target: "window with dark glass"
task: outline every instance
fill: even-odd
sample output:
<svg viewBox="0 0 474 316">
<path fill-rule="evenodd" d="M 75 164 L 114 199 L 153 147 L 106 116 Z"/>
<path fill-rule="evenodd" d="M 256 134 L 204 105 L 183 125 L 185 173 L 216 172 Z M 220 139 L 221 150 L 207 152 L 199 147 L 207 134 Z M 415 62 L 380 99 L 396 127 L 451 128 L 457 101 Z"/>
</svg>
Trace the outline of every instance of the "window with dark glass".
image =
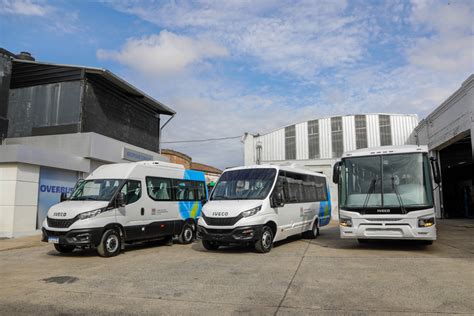
<svg viewBox="0 0 474 316">
<path fill-rule="evenodd" d="M 295 126 L 293 125 L 291 126 L 285 127 L 285 159 L 288 160 L 292 160 L 296 159 L 296 135 Z"/>
<path fill-rule="evenodd" d="M 388 115 L 379 115 L 379 119 L 380 137 L 380 142 L 381 146 L 388 146 L 392 145 L 391 125 L 390 120 L 390 116 Z"/>
<path fill-rule="evenodd" d="M 323 201 L 327 201 L 327 195 L 326 182 L 324 177 L 319 177 L 315 176 L 284 171 L 279 172 L 279 183 L 283 188 L 283 192 L 285 203 L 302 203 Z"/>
<path fill-rule="evenodd" d="M 197 200 L 203 201 L 201 200 L 206 200 L 206 192 L 205 183 L 203 182 L 196 182 L 197 188 Z"/>
<path fill-rule="evenodd" d="M 177 201 L 192 201 L 196 200 L 195 188 L 195 184 L 193 181 L 172 179 L 173 189 L 174 194 Z"/>
<path fill-rule="evenodd" d="M 368 147 L 367 140 L 367 133 L 366 116 L 364 115 L 356 115 L 355 118 L 355 122 L 356 142 L 356 149 L 366 148 Z"/>
<path fill-rule="evenodd" d="M 343 136 L 342 117 L 332 117 L 331 120 L 331 125 L 332 147 L 332 157 L 335 158 L 342 156 L 344 150 L 343 141 Z"/>
<path fill-rule="evenodd" d="M 125 198 L 126 204 L 130 204 L 135 202 L 139 200 L 141 196 L 141 182 L 139 181 L 130 180 L 126 182 L 125 183 L 120 191 L 125 194 L 126 200 Z"/>
<path fill-rule="evenodd" d="M 157 201 L 169 201 L 173 200 L 172 193 L 171 179 L 151 177 L 146 177 L 147 192 L 150 198 Z"/>
<path fill-rule="evenodd" d="M 317 120 L 311 120 L 313 121 L 308 121 L 308 145 L 309 159 L 315 159 L 320 158 L 320 154 L 319 133 L 319 121 Z"/>
</svg>

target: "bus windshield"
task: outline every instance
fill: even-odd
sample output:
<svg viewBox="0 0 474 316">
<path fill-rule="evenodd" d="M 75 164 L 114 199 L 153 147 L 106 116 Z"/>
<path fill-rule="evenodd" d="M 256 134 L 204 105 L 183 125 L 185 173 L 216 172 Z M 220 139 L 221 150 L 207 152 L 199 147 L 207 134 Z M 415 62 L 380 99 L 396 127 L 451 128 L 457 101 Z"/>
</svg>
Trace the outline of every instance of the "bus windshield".
<svg viewBox="0 0 474 316">
<path fill-rule="evenodd" d="M 255 169 L 244 169 L 224 172 L 220 178 L 213 191 L 211 198 L 211 200 L 261 200 L 267 197 L 274 183 L 276 175 L 276 169 L 270 168 L 257 168 Z"/>
<path fill-rule="evenodd" d="M 76 188 L 72 194 L 70 200 L 88 200 L 107 201 L 111 200 L 114 195 L 120 186 L 123 180 L 117 179 L 95 179 L 93 180 L 85 180 L 80 183 Z"/>
<path fill-rule="evenodd" d="M 403 210 L 406 208 L 427 208 L 433 205 L 432 185 L 428 159 L 427 154 L 417 153 L 411 153 L 409 154 L 402 154 L 371 156 L 348 158 L 343 159 L 341 173 L 340 194 L 340 207 L 348 209 L 353 208 L 400 208 Z"/>
</svg>

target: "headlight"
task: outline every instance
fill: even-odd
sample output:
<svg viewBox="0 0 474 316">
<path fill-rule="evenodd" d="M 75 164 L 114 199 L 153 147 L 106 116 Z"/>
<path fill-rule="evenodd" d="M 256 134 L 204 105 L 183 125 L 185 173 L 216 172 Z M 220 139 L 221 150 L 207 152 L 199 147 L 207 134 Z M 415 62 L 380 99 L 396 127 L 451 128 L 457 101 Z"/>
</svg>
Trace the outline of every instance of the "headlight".
<svg viewBox="0 0 474 316">
<path fill-rule="evenodd" d="M 352 227 L 352 219 L 347 217 L 341 217 L 340 220 L 340 226 L 345 227 Z"/>
<path fill-rule="evenodd" d="M 83 219 L 87 219 L 96 216 L 106 210 L 105 208 L 100 208 L 102 209 L 98 209 L 91 211 L 85 212 L 78 215 L 78 219 L 82 220 Z"/>
<path fill-rule="evenodd" d="M 240 214 L 244 217 L 248 217 L 254 215 L 259 211 L 260 211 L 262 206 L 261 205 L 259 206 L 254 208 L 243 212 Z"/>
<path fill-rule="evenodd" d="M 435 223 L 435 218 L 433 217 L 428 217 L 424 218 L 419 218 L 418 221 L 418 226 L 421 227 L 430 227 L 434 225 Z"/>
</svg>

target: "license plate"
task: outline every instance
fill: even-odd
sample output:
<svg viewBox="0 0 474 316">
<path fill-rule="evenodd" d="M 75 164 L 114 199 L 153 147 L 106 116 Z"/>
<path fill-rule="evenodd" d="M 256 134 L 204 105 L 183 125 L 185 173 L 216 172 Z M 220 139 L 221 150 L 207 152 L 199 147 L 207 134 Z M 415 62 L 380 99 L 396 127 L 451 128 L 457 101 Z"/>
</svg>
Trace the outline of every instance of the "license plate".
<svg viewBox="0 0 474 316">
<path fill-rule="evenodd" d="M 48 237 L 48 243 L 52 243 L 57 244 L 59 243 L 59 237 Z"/>
</svg>

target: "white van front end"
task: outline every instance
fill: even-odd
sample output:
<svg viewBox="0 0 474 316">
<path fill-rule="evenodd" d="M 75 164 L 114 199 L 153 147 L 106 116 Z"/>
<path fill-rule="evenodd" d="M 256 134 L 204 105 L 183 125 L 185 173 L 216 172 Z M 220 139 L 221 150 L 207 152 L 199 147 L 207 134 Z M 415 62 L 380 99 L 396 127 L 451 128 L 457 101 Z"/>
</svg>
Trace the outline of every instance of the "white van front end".
<svg viewBox="0 0 474 316">
<path fill-rule="evenodd" d="M 198 238 L 207 241 L 215 242 L 221 245 L 225 245 L 239 243 L 249 243 L 257 241 L 261 237 L 263 225 L 271 221 L 276 222 L 276 215 L 273 209 L 270 207 L 268 199 L 263 200 L 246 200 L 218 201 L 210 201 L 204 205 L 198 223 Z"/>
<path fill-rule="evenodd" d="M 95 247 L 99 244 L 104 228 L 107 224 L 115 222 L 116 209 L 109 206 L 109 201 L 90 201 L 70 200 L 56 204 L 49 209 L 47 216 L 43 223 L 42 234 L 42 241 L 57 244 L 68 246 L 82 246 Z"/>
</svg>

